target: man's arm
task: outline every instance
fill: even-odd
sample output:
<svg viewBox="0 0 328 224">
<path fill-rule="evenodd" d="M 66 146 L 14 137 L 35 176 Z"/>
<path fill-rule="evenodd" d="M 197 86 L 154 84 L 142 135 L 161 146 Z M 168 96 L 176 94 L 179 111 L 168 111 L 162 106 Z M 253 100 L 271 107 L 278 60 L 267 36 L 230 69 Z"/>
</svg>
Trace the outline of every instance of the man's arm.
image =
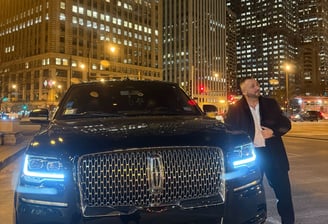
<svg viewBox="0 0 328 224">
<path fill-rule="evenodd" d="M 285 116 L 278 103 L 276 102 L 278 101 L 274 101 L 275 103 L 275 110 L 273 111 L 276 111 L 277 115 L 278 118 L 276 123 L 273 128 L 274 135 L 277 136 L 281 136 L 287 133 L 291 128 L 291 121 Z"/>
</svg>

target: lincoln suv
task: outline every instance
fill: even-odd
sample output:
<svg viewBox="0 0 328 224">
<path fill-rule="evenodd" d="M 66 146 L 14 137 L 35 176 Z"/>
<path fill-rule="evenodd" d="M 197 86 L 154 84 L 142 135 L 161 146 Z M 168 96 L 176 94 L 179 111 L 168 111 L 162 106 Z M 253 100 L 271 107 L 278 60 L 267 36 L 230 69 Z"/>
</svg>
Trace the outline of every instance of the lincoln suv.
<svg viewBox="0 0 328 224">
<path fill-rule="evenodd" d="M 165 224 L 182 223 L 264 223 L 266 218 L 265 194 L 251 139 L 244 132 L 229 132 L 221 121 L 207 117 L 194 100 L 190 98 L 177 84 L 159 81 L 140 81 L 127 79 L 118 81 L 94 82 L 75 84 L 70 87 L 61 100 L 53 116 L 41 121 L 43 127 L 33 138 L 26 150 L 15 190 L 14 207 L 14 223 L 19 224 L 87 224 L 118 223 L 122 224 L 143 223 Z"/>
</svg>

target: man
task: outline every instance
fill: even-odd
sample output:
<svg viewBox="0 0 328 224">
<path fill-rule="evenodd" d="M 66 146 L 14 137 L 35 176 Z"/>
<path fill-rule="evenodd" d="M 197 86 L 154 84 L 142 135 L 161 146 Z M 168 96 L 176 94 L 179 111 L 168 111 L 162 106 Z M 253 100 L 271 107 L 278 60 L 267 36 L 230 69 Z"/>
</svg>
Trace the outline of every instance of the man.
<svg viewBox="0 0 328 224">
<path fill-rule="evenodd" d="M 281 218 L 282 224 L 292 224 L 295 222 L 295 218 L 292 200 L 290 183 L 288 174 L 289 168 L 289 163 L 283 142 L 281 136 L 288 132 L 291 127 L 291 123 L 289 119 L 284 116 L 277 102 L 273 99 L 261 97 L 259 83 L 254 78 L 248 77 L 240 83 L 240 86 L 243 96 L 236 104 L 231 106 L 228 111 L 226 117 L 225 122 L 230 130 L 244 130 L 253 139 L 256 153 L 262 173 L 266 175 L 270 186 L 273 188 L 277 199 L 277 209 Z"/>
</svg>

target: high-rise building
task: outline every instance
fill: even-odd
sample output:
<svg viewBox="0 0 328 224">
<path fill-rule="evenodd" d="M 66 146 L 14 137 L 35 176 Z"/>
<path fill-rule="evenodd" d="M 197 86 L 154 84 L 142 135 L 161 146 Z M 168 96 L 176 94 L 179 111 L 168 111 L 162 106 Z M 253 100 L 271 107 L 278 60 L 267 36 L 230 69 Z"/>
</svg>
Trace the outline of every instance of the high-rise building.
<svg viewBox="0 0 328 224">
<path fill-rule="evenodd" d="M 57 102 L 63 92 L 74 82 L 96 80 L 119 79 L 127 78 L 132 79 L 143 79 L 162 80 L 162 0 L 146 0 L 124 1 L 100 0 L 28 0 L 20 1 L 0 0 L 2 10 L 0 18 L 0 94 L 3 109 L 18 111 L 23 103 L 28 104 L 29 108 L 38 105 L 46 106 Z"/>
<path fill-rule="evenodd" d="M 316 95 L 318 96 L 323 95 L 328 96 L 328 0 L 299 0 L 299 24 L 301 40 L 300 55 L 301 63 L 303 66 L 303 72 L 301 76 L 302 90 L 301 88 L 302 95 Z"/>
<path fill-rule="evenodd" d="M 227 87 L 228 101 L 230 96 L 231 97 L 232 97 L 238 93 L 237 88 L 238 90 L 237 77 L 237 49 L 236 42 L 237 44 L 236 23 L 236 14 L 228 7 L 227 6 L 226 25 L 226 58 L 226 63 L 227 67 L 226 69 L 227 83 Z"/>
<path fill-rule="evenodd" d="M 164 0 L 163 5 L 163 76 L 165 80 L 179 83 L 192 97 L 196 99 L 201 106 L 208 103 L 217 105 L 220 111 L 226 110 L 226 95 L 227 91 L 226 72 L 226 6 L 225 1 L 211 0 Z"/>
<path fill-rule="evenodd" d="M 299 68 L 297 60 L 298 52 L 298 33 L 297 2 L 294 0 L 227 0 L 228 6 L 236 13 L 237 19 L 237 78 L 240 79 L 244 77 L 251 76 L 257 79 L 261 86 L 261 91 L 263 95 L 275 96 L 281 104 L 287 103 L 286 99 L 291 97 L 295 94 L 293 90 L 295 87 L 295 79 Z"/>
</svg>

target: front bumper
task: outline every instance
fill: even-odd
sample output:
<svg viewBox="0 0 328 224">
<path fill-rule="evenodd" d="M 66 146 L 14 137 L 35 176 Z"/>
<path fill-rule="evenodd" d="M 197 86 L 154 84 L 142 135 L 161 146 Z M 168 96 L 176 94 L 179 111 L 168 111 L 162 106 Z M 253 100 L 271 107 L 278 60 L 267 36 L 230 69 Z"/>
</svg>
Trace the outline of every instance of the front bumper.
<svg viewBox="0 0 328 224">
<path fill-rule="evenodd" d="M 103 217 L 84 218 L 78 213 L 76 213 L 68 208 L 64 209 L 56 208 L 52 208 L 44 206 L 37 206 L 24 203 L 20 203 L 18 207 L 17 214 L 15 218 L 17 224 L 29 223 L 30 224 L 42 223 L 63 224 L 102 224 L 109 223 L 113 224 L 140 223 L 148 224 L 149 223 L 163 224 L 172 223 L 220 223 L 224 209 L 223 206 L 214 206 L 207 208 L 200 208 L 188 210 L 183 210 L 177 207 L 165 208 L 161 208 L 150 210 L 140 210 L 130 215 L 123 216 Z"/>
<path fill-rule="evenodd" d="M 21 179 L 15 194 L 15 224 L 25 224 L 54 223 L 58 224 L 117 223 L 121 224 L 132 223 L 231 223 L 263 223 L 266 217 L 266 211 L 265 196 L 260 173 L 256 166 L 244 166 L 233 170 L 229 173 L 225 172 L 223 157 L 219 148 L 211 148 L 205 147 L 180 149 L 172 148 L 165 150 L 165 154 L 156 149 L 152 153 L 140 151 L 120 152 L 114 155 L 110 153 L 93 154 L 82 157 L 74 168 L 67 170 L 77 170 L 67 175 L 65 181 L 58 183 L 54 181 L 37 183 L 32 186 L 30 179 Z M 178 163 L 173 166 L 172 160 Z"/>
<path fill-rule="evenodd" d="M 227 203 L 221 205 L 189 209 L 182 209 L 174 206 L 157 208 L 142 209 L 130 215 L 94 217 L 83 217 L 77 203 L 71 203 L 66 207 L 61 207 L 33 204 L 22 200 L 22 195 L 16 195 L 14 224 L 22 224 L 26 223 L 31 224 L 43 223 L 64 224 L 99 224 L 108 223 L 115 224 L 138 223 L 155 223 L 157 224 L 164 223 L 231 223 L 235 224 L 242 223 L 264 223 L 266 216 L 266 209 L 264 189 L 262 183 L 255 183 L 249 186 L 245 185 L 245 188 L 238 189 L 235 191 L 232 189 L 227 192 Z"/>
</svg>

